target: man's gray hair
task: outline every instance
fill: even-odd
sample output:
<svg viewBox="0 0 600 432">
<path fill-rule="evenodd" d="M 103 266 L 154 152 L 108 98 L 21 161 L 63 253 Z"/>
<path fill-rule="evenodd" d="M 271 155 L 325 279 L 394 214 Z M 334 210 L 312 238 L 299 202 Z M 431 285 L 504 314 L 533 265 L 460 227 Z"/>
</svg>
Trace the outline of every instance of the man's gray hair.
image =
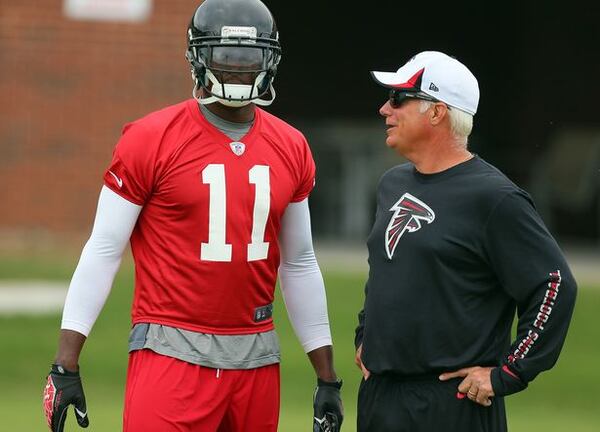
<svg viewBox="0 0 600 432">
<path fill-rule="evenodd" d="M 448 111 L 451 129 L 452 132 L 456 138 L 465 139 L 470 135 L 473 125 L 473 116 L 470 114 L 454 107 L 451 107 Z M 433 102 L 427 101 L 421 101 L 420 112 L 422 113 L 426 112 L 433 104 Z"/>
</svg>

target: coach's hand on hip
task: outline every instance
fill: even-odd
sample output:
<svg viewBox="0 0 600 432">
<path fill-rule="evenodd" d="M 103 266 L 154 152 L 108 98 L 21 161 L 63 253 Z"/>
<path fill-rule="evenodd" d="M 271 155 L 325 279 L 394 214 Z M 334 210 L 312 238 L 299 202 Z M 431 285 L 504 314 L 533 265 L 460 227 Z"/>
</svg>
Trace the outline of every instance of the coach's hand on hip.
<svg viewBox="0 0 600 432">
<path fill-rule="evenodd" d="M 362 362 L 362 357 L 361 359 L 362 353 L 362 343 L 358 348 L 356 352 L 355 359 L 355 363 L 362 373 L 365 381 L 369 378 L 370 374 L 370 371 L 366 368 Z"/>
<path fill-rule="evenodd" d="M 474 367 L 464 368 L 457 371 L 444 373 L 439 376 L 440 380 L 445 381 L 454 378 L 464 378 L 458 386 L 458 392 L 464 396 L 465 395 L 472 401 L 484 406 L 490 406 L 493 402 L 489 399 L 495 395 L 491 383 L 491 371 L 494 367 L 482 367 L 476 366 Z"/>
</svg>

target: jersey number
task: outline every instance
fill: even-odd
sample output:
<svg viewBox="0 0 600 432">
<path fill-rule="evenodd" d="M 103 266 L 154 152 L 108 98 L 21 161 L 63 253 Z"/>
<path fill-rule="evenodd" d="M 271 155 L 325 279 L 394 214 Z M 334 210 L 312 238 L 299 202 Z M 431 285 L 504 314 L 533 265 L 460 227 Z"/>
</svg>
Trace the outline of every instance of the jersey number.
<svg viewBox="0 0 600 432">
<path fill-rule="evenodd" d="M 211 261 L 230 262 L 232 258 L 232 245 L 226 243 L 226 205 L 225 170 L 223 164 L 209 164 L 202 172 L 202 180 L 204 184 L 208 184 L 210 189 L 209 196 L 209 214 L 208 243 L 201 243 L 200 259 L 204 261 Z M 251 243 L 247 245 L 247 261 L 253 261 L 266 259 L 268 255 L 269 243 L 264 241 L 264 234 L 270 208 L 270 182 L 269 167 L 264 165 L 255 165 L 249 171 L 249 183 L 255 184 L 255 197 L 253 213 L 253 221 L 251 239 Z"/>
</svg>

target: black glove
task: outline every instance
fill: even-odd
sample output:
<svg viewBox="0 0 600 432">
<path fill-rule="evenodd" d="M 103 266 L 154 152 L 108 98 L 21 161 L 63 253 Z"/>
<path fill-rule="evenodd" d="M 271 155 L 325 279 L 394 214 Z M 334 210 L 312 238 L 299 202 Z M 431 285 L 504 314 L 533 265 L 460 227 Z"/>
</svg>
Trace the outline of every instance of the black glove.
<svg viewBox="0 0 600 432">
<path fill-rule="evenodd" d="M 317 379 L 317 386 L 314 393 L 313 402 L 314 413 L 313 432 L 340 432 L 343 420 L 343 407 L 340 395 L 340 390 L 342 386 L 342 381 L 328 382 Z"/>
<path fill-rule="evenodd" d="M 79 426 L 86 428 L 89 424 L 85 398 L 79 372 L 74 372 L 68 371 L 59 365 L 53 364 L 50 372 L 48 376 L 43 396 L 43 406 L 47 422 L 52 432 L 63 432 L 68 406 L 73 403 L 75 409 L 75 415 Z"/>
</svg>

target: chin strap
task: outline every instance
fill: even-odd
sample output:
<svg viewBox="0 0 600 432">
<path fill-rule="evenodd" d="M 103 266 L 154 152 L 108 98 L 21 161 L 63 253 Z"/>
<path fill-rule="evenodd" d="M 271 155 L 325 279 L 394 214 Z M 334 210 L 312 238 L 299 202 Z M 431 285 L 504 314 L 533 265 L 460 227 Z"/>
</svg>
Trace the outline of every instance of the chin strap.
<svg viewBox="0 0 600 432">
<path fill-rule="evenodd" d="M 196 84 L 193 89 L 193 90 L 192 94 L 193 98 L 197 100 L 199 104 L 206 105 L 216 102 L 220 102 L 220 99 L 215 96 L 204 97 L 203 99 L 202 95 L 198 95 L 198 89 L 201 88 Z"/>
<path fill-rule="evenodd" d="M 269 90 L 267 94 L 271 95 L 270 99 L 254 99 L 253 101 L 256 105 L 265 106 L 271 105 L 274 100 L 275 100 L 276 94 L 275 90 L 272 84 L 269 85 Z"/>
</svg>

